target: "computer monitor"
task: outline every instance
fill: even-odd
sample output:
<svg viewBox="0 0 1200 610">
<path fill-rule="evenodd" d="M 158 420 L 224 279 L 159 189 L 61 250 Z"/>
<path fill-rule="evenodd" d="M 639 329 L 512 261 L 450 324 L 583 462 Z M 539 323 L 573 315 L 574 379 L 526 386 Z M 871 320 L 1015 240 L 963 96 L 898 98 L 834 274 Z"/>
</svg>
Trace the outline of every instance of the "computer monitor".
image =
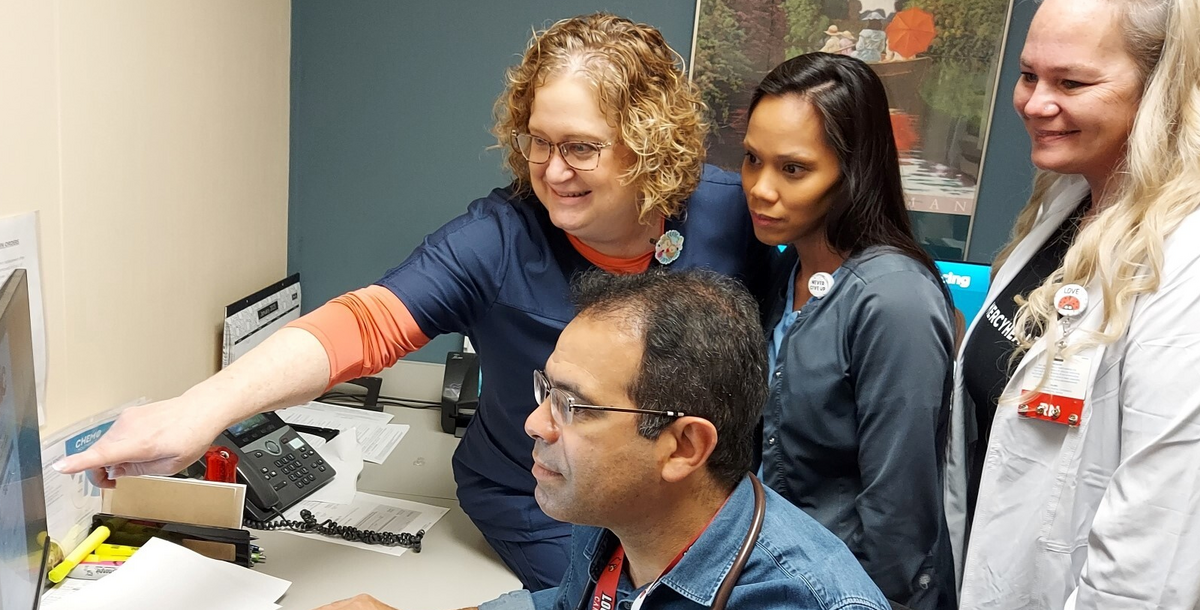
<svg viewBox="0 0 1200 610">
<path fill-rule="evenodd" d="M 27 282 L 25 270 L 16 270 L 0 289 L 0 610 L 34 610 L 38 608 L 45 576 L 45 562 L 49 546 L 35 387 Z"/>
<path fill-rule="evenodd" d="M 963 315 L 965 325 L 969 326 L 982 306 L 987 294 L 990 278 L 990 265 L 971 263 L 956 261 L 936 261 L 936 262 L 944 282 L 948 287 L 955 306 Z"/>
</svg>

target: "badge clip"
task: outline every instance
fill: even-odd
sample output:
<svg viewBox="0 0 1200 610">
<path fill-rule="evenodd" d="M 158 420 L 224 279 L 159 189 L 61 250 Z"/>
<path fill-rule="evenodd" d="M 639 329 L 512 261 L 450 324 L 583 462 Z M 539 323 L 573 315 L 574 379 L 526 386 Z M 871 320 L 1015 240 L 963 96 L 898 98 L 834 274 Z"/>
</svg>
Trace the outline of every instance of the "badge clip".
<svg viewBox="0 0 1200 610">
<path fill-rule="evenodd" d="M 1057 311 L 1061 316 L 1069 318 L 1078 316 L 1084 312 L 1088 306 L 1089 298 L 1087 290 L 1078 284 L 1068 284 L 1063 286 L 1055 292 L 1054 303 Z"/>
<path fill-rule="evenodd" d="M 808 282 L 809 293 L 814 297 L 820 299 L 827 295 L 832 289 L 835 281 L 832 275 L 826 272 L 817 272 L 812 275 Z"/>
</svg>

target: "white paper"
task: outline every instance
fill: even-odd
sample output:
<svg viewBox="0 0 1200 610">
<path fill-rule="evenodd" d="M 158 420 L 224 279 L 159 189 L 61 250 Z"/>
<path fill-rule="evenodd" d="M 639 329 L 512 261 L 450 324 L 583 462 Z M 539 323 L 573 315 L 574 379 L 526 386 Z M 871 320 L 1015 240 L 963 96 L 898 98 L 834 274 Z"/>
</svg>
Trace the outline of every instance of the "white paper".
<svg viewBox="0 0 1200 610">
<path fill-rule="evenodd" d="M 319 455 L 333 468 L 336 474 L 332 480 L 309 497 L 310 501 L 326 502 L 338 504 L 345 504 L 353 502 L 357 489 L 357 479 L 363 467 L 362 452 L 352 428 L 350 432 L 340 434 L 317 450 Z"/>
<path fill-rule="evenodd" d="M 34 368 L 39 425 L 44 425 L 45 419 L 46 372 L 47 365 L 45 324 L 38 251 L 37 214 L 33 212 L 0 218 L 0 285 L 7 279 L 15 269 L 24 268 L 27 272 L 28 291 L 34 362 Z"/>
<path fill-rule="evenodd" d="M 117 570 L 83 590 L 66 595 L 49 606 L 43 605 L 43 610 L 126 610 L 132 608 L 152 608 L 156 610 L 260 610 L 277 608 L 276 603 L 290 587 L 290 582 L 227 562 L 211 559 L 162 539 L 152 538 Z"/>
<path fill-rule="evenodd" d="M 394 416 L 390 413 L 316 402 L 310 402 L 306 404 L 283 409 L 277 412 L 286 422 L 323 427 L 343 429 L 353 426 L 357 423 L 367 423 L 379 425 L 390 423 Z M 315 422 L 333 423 L 337 425 L 324 425 Z"/>
<path fill-rule="evenodd" d="M 285 517 L 290 520 L 300 520 L 300 511 L 304 509 L 311 511 L 319 523 L 328 518 L 343 526 L 354 526 L 361 530 L 416 533 L 419 529 L 427 531 L 449 510 L 445 508 L 358 492 L 351 504 L 334 504 L 308 500 L 300 503 L 285 513 Z M 396 556 L 404 554 L 408 549 L 394 546 L 371 545 L 315 534 L 288 532 L 296 535 Z"/>
<path fill-rule="evenodd" d="M 92 515 L 101 511 L 101 489 L 92 484 L 85 472 L 67 476 L 52 469 L 52 465 L 64 457 L 81 453 L 97 441 L 109 428 L 123 408 L 148 402 L 147 398 L 140 398 L 127 404 L 101 413 L 69 427 L 43 440 L 42 445 L 43 477 L 47 509 L 47 525 L 50 536 L 68 553 L 86 537 L 90 529 Z"/>
<path fill-rule="evenodd" d="M 362 455 L 365 460 L 377 464 L 382 464 L 411 428 L 405 424 L 388 424 L 383 426 L 373 426 L 369 425 L 364 428 L 357 429 L 357 438 L 362 448 Z"/>
<path fill-rule="evenodd" d="M 68 577 L 42 595 L 41 610 L 50 610 L 63 599 L 76 591 L 84 589 L 98 581 L 92 580 L 75 579 Z"/>
<path fill-rule="evenodd" d="M 286 423 L 338 429 L 343 434 L 353 430 L 362 449 L 363 460 L 378 464 L 383 463 L 407 433 L 410 427 L 405 424 L 387 424 L 394 416 L 390 414 L 347 407 L 314 403 L 283 409 L 277 412 Z"/>
</svg>

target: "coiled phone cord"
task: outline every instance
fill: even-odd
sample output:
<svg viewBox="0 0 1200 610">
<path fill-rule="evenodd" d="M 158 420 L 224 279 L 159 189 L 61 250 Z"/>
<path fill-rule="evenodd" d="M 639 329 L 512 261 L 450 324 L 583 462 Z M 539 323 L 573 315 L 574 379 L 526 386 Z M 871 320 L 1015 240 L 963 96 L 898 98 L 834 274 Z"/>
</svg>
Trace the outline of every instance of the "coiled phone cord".
<svg viewBox="0 0 1200 610">
<path fill-rule="evenodd" d="M 342 526 L 330 519 L 319 523 L 311 511 L 304 509 L 300 513 L 301 521 L 288 520 L 277 510 L 273 511 L 278 520 L 272 521 L 261 521 L 245 520 L 244 525 L 248 528 L 267 531 L 284 530 L 306 533 L 315 533 L 331 537 L 337 537 L 354 542 L 359 542 L 370 545 L 395 546 L 411 549 L 415 552 L 420 553 L 425 530 L 420 530 L 414 534 L 404 532 L 398 533 L 361 530 L 352 526 Z"/>
</svg>

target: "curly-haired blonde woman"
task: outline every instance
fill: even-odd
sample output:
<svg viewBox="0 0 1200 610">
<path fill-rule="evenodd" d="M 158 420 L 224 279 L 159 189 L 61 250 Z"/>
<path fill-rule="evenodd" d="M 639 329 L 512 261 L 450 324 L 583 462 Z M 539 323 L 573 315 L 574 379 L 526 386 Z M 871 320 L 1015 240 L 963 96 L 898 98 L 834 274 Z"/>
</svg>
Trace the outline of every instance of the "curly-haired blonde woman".
<svg viewBox="0 0 1200 610">
<path fill-rule="evenodd" d="M 988 303 L 968 333 L 960 356 L 947 492 L 948 519 L 963 558 L 961 602 L 963 608 L 1200 608 L 1200 325 L 1200 97 L 1199 4 L 1194 0 L 1045 0 L 1034 17 L 1021 58 L 1022 74 L 1013 99 L 1032 139 L 1032 161 L 1040 170 L 1032 200 L 1019 218 L 1012 241 L 997 260 Z"/>
<path fill-rule="evenodd" d="M 496 134 L 515 181 L 470 204 L 466 212 L 432 234 L 402 263 L 374 285 L 339 297 L 280 332 L 225 370 L 174 399 L 126 411 L 95 449 L 60 465 L 65 472 L 112 466 L 112 475 L 175 472 L 193 462 L 222 430 L 253 414 L 307 401 L 338 382 L 377 372 L 441 333 L 467 334 L 479 353 L 484 382 L 477 412 L 452 462 L 462 507 L 526 588 L 536 590 L 558 584 L 566 564 L 570 527 L 546 517 L 535 502 L 530 440 L 523 424 L 534 408 L 533 371 L 541 369 L 573 312 L 567 285 L 574 274 L 597 267 L 615 273 L 637 273 L 659 265 L 673 270 L 705 267 L 756 285 L 753 275 L 765 273 L 770 249 L 756 242 L 737 176 L 703 165 L 706 126 L 701 98 L 682 72 L 682 61 L 656 29 L 605 13 L 564 20 L 533 36 L 520 64 L 508 71 L 506 90 L 496 104 Z"/>
</svg>

